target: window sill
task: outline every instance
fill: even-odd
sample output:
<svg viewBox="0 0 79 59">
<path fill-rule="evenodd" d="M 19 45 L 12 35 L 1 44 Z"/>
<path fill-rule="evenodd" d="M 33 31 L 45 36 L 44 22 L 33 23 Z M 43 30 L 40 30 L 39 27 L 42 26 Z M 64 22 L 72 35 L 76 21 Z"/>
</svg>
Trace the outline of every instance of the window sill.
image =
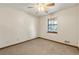
<svg viewBox="0 0 79 59">
<path fill-rule="evenodd" d="M 50 33 L 56 33 L 57 34 L 59 32 L 47 32 Z"/>
</svg>

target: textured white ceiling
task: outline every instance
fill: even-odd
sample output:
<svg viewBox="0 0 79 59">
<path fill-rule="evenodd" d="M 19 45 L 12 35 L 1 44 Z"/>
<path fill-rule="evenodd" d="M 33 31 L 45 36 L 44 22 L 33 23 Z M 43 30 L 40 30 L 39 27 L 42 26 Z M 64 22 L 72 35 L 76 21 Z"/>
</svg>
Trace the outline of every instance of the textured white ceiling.
<svg viewBox="0 0 79 59">
<path fill-rule="evenodd" d="M 8 6 L 16 8 L 20 10 L 22 10 L 30 14 L 37 16 L 43 16 L 48 14 L 44 12 L 39 12 L 37 8 L 35 7 L 35 3 L 20 3 L 12 4 L 14 3 L 10 4 L 12 3 L 8 4 L 0 4 L 0 6 L 6 6 L 7 7 Z M 62 9 L 73 7 L 79 5 L 79 3 L 55 3 L 55 6 L 52 6 L 52 7 L 48 9 L 48 13 L 54 13 Z M 34 8 L 31 8 L 32 7 Z"/>
</svg>

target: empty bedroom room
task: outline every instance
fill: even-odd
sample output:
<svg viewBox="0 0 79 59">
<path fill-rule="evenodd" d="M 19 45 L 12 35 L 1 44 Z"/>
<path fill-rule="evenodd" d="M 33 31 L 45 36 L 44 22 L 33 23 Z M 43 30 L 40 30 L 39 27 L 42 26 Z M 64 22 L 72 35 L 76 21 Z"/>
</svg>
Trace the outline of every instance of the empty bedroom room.
<svg viewBox="0 0 79 59">
<path fill-rule="evenodd" d="M 79 55 L 79 3 L 3 3 L 1 4 L 0 5 L 0 55 Z"/>
</svg>

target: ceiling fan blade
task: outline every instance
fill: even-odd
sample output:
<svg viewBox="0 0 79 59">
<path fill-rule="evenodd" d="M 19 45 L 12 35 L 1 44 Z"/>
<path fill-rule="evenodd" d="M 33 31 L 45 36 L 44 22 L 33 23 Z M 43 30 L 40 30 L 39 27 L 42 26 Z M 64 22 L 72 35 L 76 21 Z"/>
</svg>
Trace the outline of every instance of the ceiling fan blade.
<svg viewBox="0 0 79 59">
<path fill-rule="evenodd" d="M 51 3 L 47 4 L 47 6 L 54 6 L 56 4 L 54 3 Z"/>
</svg>

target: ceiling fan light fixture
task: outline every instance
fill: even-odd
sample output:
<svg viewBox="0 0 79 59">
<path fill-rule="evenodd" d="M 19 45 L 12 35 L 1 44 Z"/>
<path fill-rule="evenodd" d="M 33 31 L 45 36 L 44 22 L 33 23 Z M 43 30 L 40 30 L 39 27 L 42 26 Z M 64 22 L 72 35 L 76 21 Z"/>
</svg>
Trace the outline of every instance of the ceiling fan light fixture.
<svg viewBox="0 0 79 59">
<path fill-rule="evenodd" d="M 54 3 L 38 3 L 37 5 L 39 13 L 40 11 L 47 12 L 49 8 L 50 7 L 51 7 L 55 5 Z"/>
<path fill-rule="evenodd" d="M 44 7 L 40 6 L 39 8 L 38 6 L 38 11 L 40 12 L 41 11 L 45 11 Z"/>
</svg>

